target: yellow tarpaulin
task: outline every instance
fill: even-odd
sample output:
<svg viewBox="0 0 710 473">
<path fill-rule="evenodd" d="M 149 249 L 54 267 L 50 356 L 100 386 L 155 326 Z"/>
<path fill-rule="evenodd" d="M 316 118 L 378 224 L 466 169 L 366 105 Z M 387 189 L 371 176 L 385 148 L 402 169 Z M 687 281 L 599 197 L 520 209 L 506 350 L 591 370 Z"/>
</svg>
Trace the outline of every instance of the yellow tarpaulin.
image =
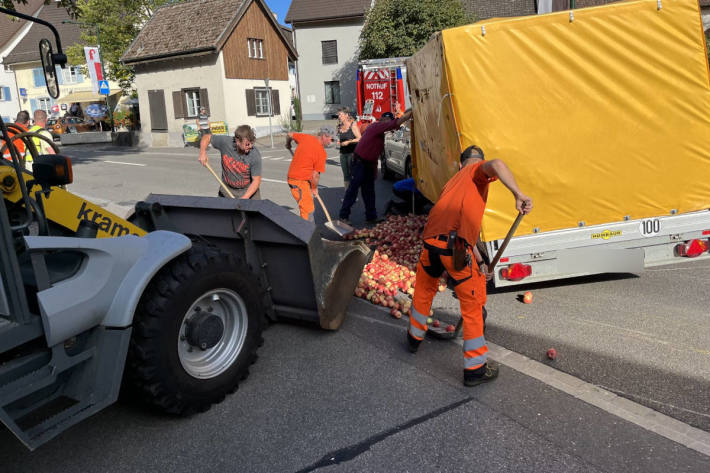
<svg viewBox="0 0 710 473">
<path fill-rule="evenodd" d="M 663 0 L 660 11 L 656 0 L 644 0 L 617 3 L 599 7 L 529 17 L 491 20 L 443 31 L 407 63 L 415 116 L 415 174 L 419 188 L 430 200 L 436 200 L 444 184 L 456 171 L 459 151 L 474 143 L 484 148 L 487 159 L 502 158 L 513 171 L 522 190 L 534 198 L 535 210 L 523 220 L 516 235 L 578 227 L 579 222 L 590 225 L 700 210 L 710 208 L 710 89 L 705 39 L 697 0 Z M 516 214 L 512 196 L 500 183 L 492 184 L 481 234 L 484 241 L 503 238 Z"/>
</svg>

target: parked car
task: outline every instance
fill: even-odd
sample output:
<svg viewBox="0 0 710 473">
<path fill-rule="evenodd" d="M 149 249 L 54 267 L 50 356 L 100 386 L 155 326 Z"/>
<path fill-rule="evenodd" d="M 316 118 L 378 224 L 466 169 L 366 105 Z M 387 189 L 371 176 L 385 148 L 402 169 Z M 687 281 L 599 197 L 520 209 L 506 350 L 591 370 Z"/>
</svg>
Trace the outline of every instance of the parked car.
<svg viewBox="0 0 710 473">
<path fill-rule="evenodd" d="M 87 121 L 78 117 L 62 117 L 60 118 L 53 118 L 48 120 L 46 127 L 55 138 L 64 133 L 77 133 L 89 131 L 93 131 L 96 127 L 95 123 Z"/>
<path fill-rule="evenodd" d="M 412 176 L 412 164 L 410 146 L 410 131 L 408 127 L 403 125 L 400 129 L 387 133 L 385 137 L 385 145 L 383 153 L 381 157 L 381 168 L 384 179 L 393 179 L 397 177 L 401 177 L 408 178 Z"/>
</svg>

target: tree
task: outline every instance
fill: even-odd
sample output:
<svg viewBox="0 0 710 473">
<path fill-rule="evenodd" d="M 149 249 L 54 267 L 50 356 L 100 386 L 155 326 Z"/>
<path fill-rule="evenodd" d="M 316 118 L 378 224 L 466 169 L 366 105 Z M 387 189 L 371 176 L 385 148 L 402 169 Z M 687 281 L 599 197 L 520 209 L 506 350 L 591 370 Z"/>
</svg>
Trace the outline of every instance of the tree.
<svg viewBox="0 0 710 473">
<path fill-rule="evenodd" d="M 58 6 L 66 8 L 69 13 L 73 16 L 76 16 L 76 9 L 75 0 L 59 0 L 55 1 L 49 0 L 44 0 L 45 5 L 52 3 Z M 25 5 L 28 3 L 27 0 L 0 0 L 0 5 L 7 9 L 15 10 L 16 6 Z"/>
<path fill-rule="evenodd" d="M 82 23 L 81 28 L 81 42 L 67 48 L 68 63 L 77 65 L 85 63 L 84 46 L 94 46 L 98 44 L 96 24 L 99 26 L 100 46 L 102 60 L 104 64 L 107 78 L 118 82 L 126 95 L 132 91 L 135 73 L 132 67 L 120 64 L 120 58 L 158 7 L 168 3 L 178 3 L 174 0 L 76 0 L 77 21 Z"/>
<path fill-rule="evenodd" d="M 360 59 L 367 59 L 408 56 L 412 55 L 428 41 L 433 33 L 443 29 L 462 25 L 472 22 L 473 18 L 467 14 L 460 0 L 377 0 L 374 6 L 367 13 L 365 23 L 360 36 Z"/>
</svg>

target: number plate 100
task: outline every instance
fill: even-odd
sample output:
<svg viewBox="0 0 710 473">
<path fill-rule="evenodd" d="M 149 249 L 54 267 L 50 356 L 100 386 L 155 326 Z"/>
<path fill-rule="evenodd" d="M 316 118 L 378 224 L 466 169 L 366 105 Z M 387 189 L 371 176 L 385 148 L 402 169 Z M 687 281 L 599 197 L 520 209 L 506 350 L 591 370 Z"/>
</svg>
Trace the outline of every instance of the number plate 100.
<svg viewBox="0 0 710 473">
<path fill-rule="evenodd" d="M 648 237 L 656 235 L 660 232 L 661 228 L 661 224 L 660 219 L 648 219 L 640 222 L 639 226 L 640 228 L 640 232 L 643 236 Z"/>
</svg>

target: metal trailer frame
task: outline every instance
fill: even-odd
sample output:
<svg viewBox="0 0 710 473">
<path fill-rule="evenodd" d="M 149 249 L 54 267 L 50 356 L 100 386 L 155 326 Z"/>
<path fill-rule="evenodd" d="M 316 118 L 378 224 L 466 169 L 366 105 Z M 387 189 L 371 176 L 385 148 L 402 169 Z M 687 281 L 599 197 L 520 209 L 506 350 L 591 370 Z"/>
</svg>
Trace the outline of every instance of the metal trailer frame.
<svg viewBox="0 0 710 473">
<path fill-rule="evenodd" d="M 585 226 L 583 222 L 576 228 L 519 236 L 512 239 L 503 256 L 504 263 L 498 265 L 493 280 L 495 287 L 505 287 L 579 276 L 607 273 L 640 273 L 644 268 L 682 262 L 690 259 L 675 256 L 674 247 L 691 239 L 710 239 L 710 210 L 701 211 L 642 219 L 628 220 L 601 225 Z M 532 265 L 532 274 L 519 281 L 512 281 L 501 278 L 501 270 L 515 263 Z M 495 254 L 502 240 L 495 240 L 484 243 L 489 255 Z M 644 222 L 650 222 L 658 228 L 658 232 L 644 233 Z M 710 260 L 710 253 L 706 252 L 692 260 Z"/>
</svg>

